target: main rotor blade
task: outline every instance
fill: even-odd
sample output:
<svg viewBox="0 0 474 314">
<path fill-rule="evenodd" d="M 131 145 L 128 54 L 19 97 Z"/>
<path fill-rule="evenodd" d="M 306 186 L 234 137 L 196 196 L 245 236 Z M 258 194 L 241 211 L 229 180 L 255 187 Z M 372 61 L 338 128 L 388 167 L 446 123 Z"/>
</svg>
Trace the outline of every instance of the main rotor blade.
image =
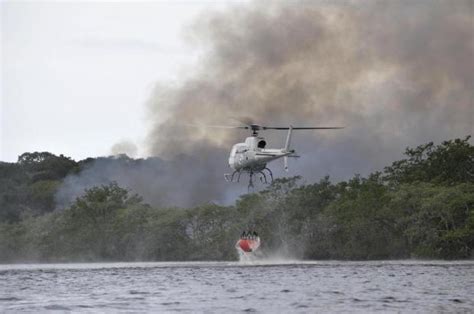
<svg viewBox="0 0 474 314">
<path fill-rule="evenodd" d="M 342 129 L 345 127 L 292 127 L 293 130 L 309 130 L 314 129 L 318 130 L 333 129 Z M 269 129 L 278 130 L 288 130 L 291 128 L 287 127 L 272 127 L 262 126 L 262 129 L 265 130 Z"/>
<path fill-rule="evenodd" d="M 186 126 L 195 127 L 213 128 L 217 128 L 232 129 L 249 129 L 249 127 L 247 126 L 231 126 L 215 125 L 211 125 L 193 124 L 185 124 Z"/>
</svg>

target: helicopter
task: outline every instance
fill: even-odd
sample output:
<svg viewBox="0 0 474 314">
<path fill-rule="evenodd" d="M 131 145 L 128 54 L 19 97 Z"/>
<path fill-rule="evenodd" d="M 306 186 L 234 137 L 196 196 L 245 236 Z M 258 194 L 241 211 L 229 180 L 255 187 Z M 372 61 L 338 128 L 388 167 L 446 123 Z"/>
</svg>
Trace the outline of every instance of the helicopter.
<svg viewBox="0 0 474 314">
<path fill-rule="evenodd" d="M 246 129 L 251 131 L 251 136 L 247 137 L 243 143 L 237 143 L 232 147 L 228 161 L 230 168 L 234 170 L 231 174 L 228 173 L 223 176 L 227 182 L 239 182 L 242 173 L 249 173 L 249 182 L 248 189 L 249 191 L 254 188 L 253 180 L 255 175 L 260 175 L 260 181 L 268 185 L 267 173 L 270 178 L 270 182 L 273 182 L 273 172 L 266 166 L 270 162 L 282 158 L 284 162 L 284 170 L 288 172 L 288 158 L 299 158 L 294 149 L 290 149 L 291 139 L 293 130 L 316 130 L 339 129 L 343 129 L 343 127 L 295 127 L 291 125 L 287 127 L 264 126 L 256 124 L 252 122 L 246 122 L 239 120 L 244 126 L 227 126 L 227 128 Z M 258 135 L 261 130 L 288 130 L 284 148 L 267 148 L 265 138 Z"/>
</svg>

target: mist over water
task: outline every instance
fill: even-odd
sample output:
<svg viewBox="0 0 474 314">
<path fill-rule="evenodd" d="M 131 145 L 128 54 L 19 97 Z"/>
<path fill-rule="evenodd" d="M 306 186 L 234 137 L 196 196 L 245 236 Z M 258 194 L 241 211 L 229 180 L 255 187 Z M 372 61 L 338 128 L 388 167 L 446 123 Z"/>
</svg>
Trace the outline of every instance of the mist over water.
<svg viewBox="0 0 474 314">
<path fill-rule="evenodd" d="M 109 167 L 95 166 L 93 171 L 81 173 L 63 187 L 64 194 L 74 195 L 72 181 L 80 185 L 98 176 L 108 177 L 142 195 L 153 204 L 188 206 L 210 201 L 228 203 L 245 191 L 246 179 L 239 185 L 224 183 L 223 174 L 230 171 L 226 163 L 231 145 L 243 140 L 249 132 L 184 126 L 188 124 L 237 124 L 228 117 L 252 117 L 256 123 L 280 126 L 296 125 L 347 126 L 343 131 L 295 131 L 293 146 L 303 157 L 290 163 L 290 175 L 302 175 L 310 182 L 329 174 L 335 180 L 347 179 L 356 173 L 364 175 L 382 168 L 400 157 L 406 147 L 465 136 L 473 133 L 474 109 L 474 36 L 473 1 L 436 1 L 398 2 L 366 1 L 362 3 L 321 1 L 280 3 L 257 2 L 233 7 L 226 12 L 202 13 L 187 37 L 197 45 L 204 48 L 205 52 L 198 67 L 189 70 L 187 77 L 173 85 L 166 82 L 158 83 L 147 104 L 151 129 L 147 137 L 149 155 L 161 157 L 159 171 L 147 167 L 131 170 L 123 164 L 112 173 Z M 282 147 L 286 133 L 282 132 L 265 132 L 270 147 Z M 276 176 L 284 175 L 280 162 L 269 164 Z M 133 150 L 133 145 L 114 145 L 114 153 Z"/>
</svg>

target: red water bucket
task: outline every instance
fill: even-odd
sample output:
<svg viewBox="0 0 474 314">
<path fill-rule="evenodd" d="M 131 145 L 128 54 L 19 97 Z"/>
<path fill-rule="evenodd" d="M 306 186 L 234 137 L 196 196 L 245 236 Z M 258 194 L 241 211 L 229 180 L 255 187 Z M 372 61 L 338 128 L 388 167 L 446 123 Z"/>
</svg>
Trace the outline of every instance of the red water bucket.
<svg viewBox="0 0 474 314">
<path fill-rule="evenodd" d="M 250 252 L 254 251 L 259 247 L 260 243 L 258 240 L 244 239 L 240 239 L 237 243 L 241 250 L 242 250 L 245 252 Z"/>
</svg>

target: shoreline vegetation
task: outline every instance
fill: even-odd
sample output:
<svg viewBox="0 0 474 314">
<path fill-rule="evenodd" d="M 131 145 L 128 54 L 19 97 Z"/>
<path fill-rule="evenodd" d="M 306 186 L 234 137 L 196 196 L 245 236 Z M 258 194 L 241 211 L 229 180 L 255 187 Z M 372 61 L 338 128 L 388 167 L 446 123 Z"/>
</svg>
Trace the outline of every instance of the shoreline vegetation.
<svg viewBox="0 0 474 314">
<path fill-rule="evenodd" d="M 74 262 L 170 261 L 236 260 L 235 241 L 243 230 L 257 230 L 262 238 L 262 252 L 306 260 L 451 259 L 474 259 L 474 146 L 470 144 L 468 138 L 450 140 L 437 145 L 430 143 L 406 150 L 404 159 L 394 162 L 383 170 L 364 177 L 356 175 L 349 180 L 333 183 L 328 176 L 316 183 L 302 184 L 300 177 L 281 178 L 276 180 L 263 191 L 244 195 L 231 206 L 222 206 L 210 203 L 190 208 L 161 208 L 146 204 L 140 196 L 112 183 L 91 188 L 67 207 L 58 209 L 55 203 L 55 193 L 67 175 L 79 172 L 95 159 L 91 158 L 78 162 L 66 157 L 44 152 L 26 153 L 20 156 L 17 163 L 0 163 L 0 263 L 27 262 L 46 262 L 51 263 Z"/>
</svg>

